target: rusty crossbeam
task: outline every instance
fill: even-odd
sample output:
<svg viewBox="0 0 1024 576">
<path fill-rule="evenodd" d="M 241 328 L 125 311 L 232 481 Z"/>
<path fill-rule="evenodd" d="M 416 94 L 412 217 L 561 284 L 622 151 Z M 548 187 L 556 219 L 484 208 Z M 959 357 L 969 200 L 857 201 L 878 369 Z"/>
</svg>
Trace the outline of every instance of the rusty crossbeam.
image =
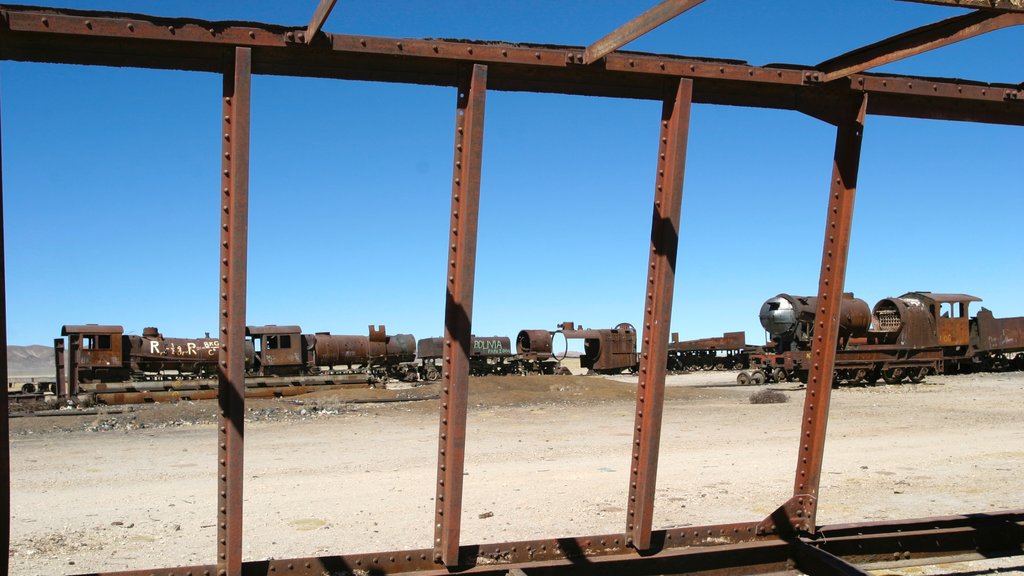
<svg viewBox="0 0 1024 576">
<path fill-rule="evenodd" d="M 225 49 L 235 46 L 251 46 L 260 56 L 254 63 L 253 73 L 399 82 L 451 86 L 458 85 L 458 64 L 489 64 L 489 87 L 493 90 L 514 90 L 661 100 L 664 80 L 681 77 L 694 79 L 694 102 L 799 110 L 808 102 L 820 101 L 830 104 L 838 94 L 867 92 L 872 95 L 869 114 L 1024 125 L 1024 97 L 1018 84 L 995 84 L 903 76 L 856 74 L 830 83 L 822 83 L 822 72 L 808 66 L 753 66 L 740 62 L 639 54 L 609 53 L 601 67 L 583 66 L 583 48 L 365 37 L 333 34 L 325 45 L 308 45 L 297 40 L 298 29 L 266 25 L 207 22 L 118 14 L 19 8 L 0 6 L 0 34 L 6 59 L 31 61 L 179 69 L 220 72 Z"/>
<path fill-rule="evenodd" d="M 487 82 L 487 66 L 474 65 L 458 91 L 448 261 L 446 272 L 446 297 L 438 462 L 433 559 L 451 567 L 458 564 L 461 521 L 469 371 L 469 358 L 471 351 L 472 317 L 484 119 Z"/>
<path fill-rule="evenodd" d="M 583 64 L 590 64 L 681 14 L 702 3 L 705 0 L 664 0 L 632 20 L 603 37 L 586 48 L 583 54 Z"/>
<path fill-rule="evenodd" d="M 604 573 L 646 575 L 679 573 L 716 575 L 785 572 L 797 566 L 809 574 L 835 573 L 851 564 L 890 562 L 895 559 L 920 563 L 924 559 L 990 557 L 1019 551 L 1024 542 L 1024 509 L 998 513 L 825 526 L 819 531 L 828 538 L 784 538 L 777 536 L 750 536 L 747 525 L 698 526 L 652 532 L 652 541 L 659 545 L 644 555 L 635 554 L 625 547 L 620 535 L 597 535 L 467 546 L 460 547 L 461 573 L 503 576 L 518 570 L 531 574 Z M 285 574 L 296 576 L 321 576 L 326 573 L 413 574 L 424 576 L 446 576 L 452 572 L 431 562 L 432 549 L 419 549 L 347 555 L 250 561 L 243 564 L 242 576 Z M 165 569 L 110 572 L 104 576 L 215 576 L 215 566 L 201 565 Z"/>
<path fill-rule="evenodd" d="M 797 505 L 795 529 L 810 533 L 814 532 L 832 381 L 832 377 L 839 331 L 839 320 L 851 233 L 854 203 L 868 96 L 846 103 L 846 117 L 838 124 L 823 246 L 811 355 L 812 364 L 809 373 L 799 442 L 798 459 L 794 484 L 794 498 Z"/>
<path fill-rule="evenodd" d="M 905 2 L 911 2 L 944 6 L 953 7 L 980 9 L 993 11 L 1016 12 L 1024 12 L 1024 1 L 1020 0 L 899 0 Z"/>
<path fill-rule="evenodd" d="M 627 508 L 627 543 L 639 550 L 650 549 L 652 523 L 663 407 L 668 348 L 686 154 L 692 93 L 692 80 L 679 80 L 673 88 L 668 88 L 662 111 L 658 164 L 649 256 L 648 279 L 644 301 L 644 319 L 637 391 L 635 425 Z"/>
<path fill-rule="evenodd" d="M 978 10 L 974 12 L 915 29 L 858 49 L 820 63 L 817 67 L 824 73 L 823 80 L 828 82 L 916 55 L 931 50 L 981 35 L 999 29 L 1024 24 L 1024 13 L 1003 13 Z"/>
<path fill-rule="evenodd" d="M 304 41 L 308 44 L 312 43 L 314 38 L 320 31 L 323 25 L 336 4 L 337 0 L 320 0 L 313 16 L 305 32 Z"/>
<path fill-rule="evenodd" d="M 225 576 L 240 576 L 242 562 L 244 421 L 245 411 L 245 373 L 244 356 L 247 261 L 248 196 L 251 72 L 251 48 L 235 48 L 227 68 L 223 73 L 222 120 L 221 260 L 219 289 L 220 317 L 218 377 L 219 381 L 218 520 L 217 561 L 218 574 Z"/>
</svg>

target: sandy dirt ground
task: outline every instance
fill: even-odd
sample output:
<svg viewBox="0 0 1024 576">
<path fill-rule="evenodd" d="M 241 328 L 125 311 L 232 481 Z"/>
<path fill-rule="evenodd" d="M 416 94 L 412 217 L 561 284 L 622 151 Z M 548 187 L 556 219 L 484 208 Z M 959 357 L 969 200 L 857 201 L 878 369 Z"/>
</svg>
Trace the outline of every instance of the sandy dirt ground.
<svg viewBox="0 0 1024 576">
<path fill-rule="evenodd" d="M 12 517 L 9 568 L 13 575 L 50 575 L 212 563 L 215 557 L 216 403 L 180 403 L 113 408 L 99 415 L 11 418 Z M 436 387 L 425 386 L 407 389 L 325 391 L 297 398 L 249 401 L 246 427 L 244 535 L 245 559 L 282 558 L 429 547 L 431 543 L 438 418 Z M 928 378 L 924 384 L 843 388 L 833 391 L 818 524 L 918 517 L 1024 508 L 1024 372 Z M 469 416 L 462 542 L 468 544 L 623 531 L 636 377 L 508 377 L 472 378 Z M 803 392 L 799 385 L 770 386 L 789 397 L 785 404 L 750 404 L 749 396 L 763 387 L 736 387 L 734 371 L 669 376 L 655 510 L 656 528 L 762 519 L 791 495 Z"/>
</svg>

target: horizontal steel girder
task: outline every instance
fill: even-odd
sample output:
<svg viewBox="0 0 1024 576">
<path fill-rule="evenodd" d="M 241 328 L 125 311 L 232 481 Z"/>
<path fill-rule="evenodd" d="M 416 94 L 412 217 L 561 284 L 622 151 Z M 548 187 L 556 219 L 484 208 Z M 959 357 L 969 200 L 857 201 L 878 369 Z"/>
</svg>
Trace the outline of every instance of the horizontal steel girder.
<svg viewBox="0 0 1024 576">
<path fill-rule="evenodd" d="M 1024 538 L 1024 510 L 999 513 L 819 527 L 819 539 L 759 535 L 746 524 L 679 528 L 653 532 L 656 547 L 642 555 L 625 546 L 621 534 L 467 546 L 461 546 L 459 573 L 504 575 L 515 568 L 534 574 L 606 573 L 648 575 L 668 573 L 711 574 L 754 574 L 790 570 L 795 566 L 819 573 L 822 566 L 835 570 L 854 565 L 899 561 L 919 563 L 923 560 L 971 556 L 976 558 L 1020 554 Z M 394 574 L 449 575 L 449 570 L 432 562 L 433 549 L 424 549 L 341 556 L 269 560 L 246 562 L 242 568 L 242 576 L 266 576 L 277 574 L 304 576 L 365 571 L 376 575 Z M 216 575 L 215 566 L 186 567 L 106 573 L 121 576 L 186 576 Z M 808 547 L 820 550 L 812 553 Z"/>
<path fill-rule="evenodd" d="M 693 102 L 797 110 L 826 110 L 849 97 L 850 92 L 870 93 L 869 114 L 1024 125 L 1024 98 L 1017 84 L 990 84 L 958 80 L 866 74 L 856 74 L 824 85 L 822 73 L 810 66 L 752 66 L 742 62 L 617 52 L 590 66 L 583 65 L 583 48 L 465 41 L 443 41 L 320 34 L 306 45 L 306 28 L 289 28 L 273 25 L 160 18 L 128 14 L 0 7 L 0 42 L 3 58 L 12 60 L 220 72 L 225 59 L 235 46 L 253 47 L 253 73 L 456 86 L 461 68 L 470 63 L 488 64 L 490 90 L 546 92 L 660 100 L 666 77 L 694 79 Z"/>
</svg>

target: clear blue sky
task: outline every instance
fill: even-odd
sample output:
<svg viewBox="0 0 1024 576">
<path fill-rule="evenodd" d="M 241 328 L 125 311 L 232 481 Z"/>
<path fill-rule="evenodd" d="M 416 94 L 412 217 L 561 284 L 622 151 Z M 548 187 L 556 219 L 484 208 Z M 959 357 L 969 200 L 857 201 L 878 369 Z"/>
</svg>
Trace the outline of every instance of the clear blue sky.
<svg viewBox="0 0 1024 576">
<path fill-rule="evenodd" d="M 2 62 L 0 66 L 9 343 L 50 344 L 64 323 L 114 323 L 135 333 L 152 324 L 169 336 L 197 336 L 217 330 L 220 76 L 209 74 Z M 369 323 L 421 338 L 442 333 L 455 89 L 258 76 L 253 83 L 248 324 L 300 324 L 304 330 L 363 335 Z M 641 322 L 660 103 L 490 91 L 487 101 L 474 327 L 476 335 L 510 335 L 571 320 L 591 328 Z M 672 330 L 689 339 L 745 329 L 750 343 L 764 342 L 757 314 L 762 301 L 778 292 L 815 293 L 835 128 L 795 112 L 696 105 L 691 124 Z M 998 317 L 1023 315 L 1020 234 L 1024 202 L 1021 127 L 870 117 L 867 122 L 846 287 L 869 302 L 913 290 L 965 292 L 981 296 Z M 913 27 L 960 14 L 961 10 L 887 0 L 816 1 L 710 0 L 631 44 L 629 50 L 809 65 Z M 399 37 L 467 38 L 586 46 L 655 3 L 651 1 L 434 1 L 341 0 L 325 26 L 329 32 Z M 997 32 L 887 66 L 878 71 L 1002 82 L 1024 82 L 1024 28 Z M 58 6 L 305 26 L 318 2 L 151 2 L 59 1 Z"/>
</svg>

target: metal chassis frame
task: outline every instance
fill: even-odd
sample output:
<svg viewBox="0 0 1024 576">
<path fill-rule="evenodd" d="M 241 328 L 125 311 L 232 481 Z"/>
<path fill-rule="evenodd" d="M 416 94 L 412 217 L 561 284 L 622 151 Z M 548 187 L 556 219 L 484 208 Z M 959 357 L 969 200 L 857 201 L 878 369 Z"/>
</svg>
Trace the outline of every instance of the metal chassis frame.
<svg viewBox="0 0 1024 576">
<path fill-rule="evenodd" d="M 930 519 L 820 527 L 815 522 L 842 290 L 848 253 L 861 141 L 867 113 L 1023 125 L 1021 86 L 855 73 L 825 83 L 825 72 L 815 67 L 755 67 L 744 63 L 616 52 L 591 61 L 582 48 L 343 36 L 318 31 L 334 2 L 322 1 L 308 28 L 159 18 L 135 15 L 0 6 L 0 57 L 11 60 L 128 66 L 222 72 L 224 78 L 221 232 L 218 495 L 217 559 L 212 565 L 107 573 L 112 574 L 228 575 L 315 574 L 341 572 L 447 574 L 452 570 L 480 574 L 617 572 L 648 574 L 681 571 L 711 574 L 757 573 L 796 569 L 812 574 L 862 572 L 850 563 L 966 555 L 1022 554 L 1024 510 Z M 264 561 L 242 562 L 243 393 L 248 207 L 249 99 L 252 73 L 358 79 L 458 87 L 449 258 L 446 274 L 445 351 L 440 409 L 435 539 L 433 549 Z M 627 516 L 623 533 L 482 545 L 460 543 L 462 480 L 465 453 L 466 407 L 485 100 L 487 88 L 654 99 L 664 102 L 653 218 Z M 838 126 L 822 254 L 812 371 L 805 398 L 792 497 L 767 518 L 746 523 L 652 530 L 652 523 L 665 374 L 690 107 L 695 102 L 798 110 Z M 10 519 L 10 452 L 5 442 L 5 511 Z M 6 345 L 5 282 L 0 284 L 0 307 L 4 312 L 0 343 Z M 3 272 L 2 206 L 0 202 L 0 279 Z M 6 377 L 6 356 L 1 356 L 0 369 Z M 9 543 L 9 521 L 2 530 Z"/>
</svg>

